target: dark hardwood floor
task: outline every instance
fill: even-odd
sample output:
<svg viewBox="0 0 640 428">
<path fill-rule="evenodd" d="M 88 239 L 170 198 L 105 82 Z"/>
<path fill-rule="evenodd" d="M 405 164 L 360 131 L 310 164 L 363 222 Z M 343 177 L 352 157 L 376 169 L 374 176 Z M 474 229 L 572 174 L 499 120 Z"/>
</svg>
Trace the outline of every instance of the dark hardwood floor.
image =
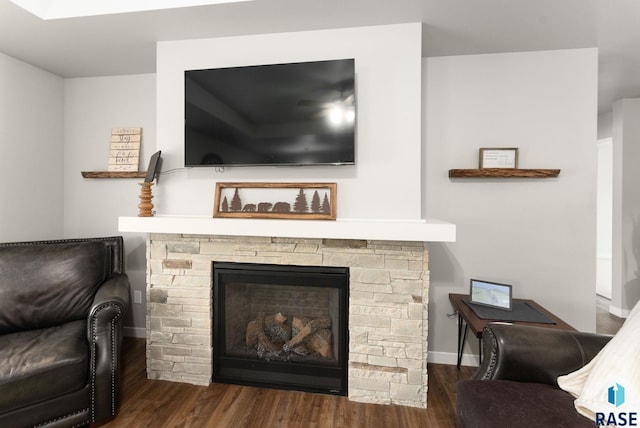
<svg viewBox="0 0 640 428">
<path fill-rule="evenodd" d="M 407 428 L 416 427 L 456 427 L 455 404 L 455 389 L 457 380 L 471 377 L 476 368 L 462 367 L 459 372 L 454 365 L 428 364 L 428 406 L 426 410 L 402 406 L 366 404 L 349 401 L 346 397 L 222 384 L 213 384 L 208 387 L 147 379 L 145 369 L 145 339 L 125 338 L 123 358 L 122 403 L 117 417 L 99 427 L 231 427 L 235 428 L 250 427 L 317 427 Z"/>
<path fill-rule="evenodd" d="M 117 417 L 106 423 L 94 426 L 135 428 L 140 427 L 231 427 L 235 428 L 252 427 L 296 428 L 300 427 L 323 428 L 327 427 L 406 428 L 418 427 L 427 428 L 455 428 L 457 424 L 455 413 L 455 393 L 457 381 L 472 376 L 475 367 L 462 367 L 459 372 L 454 365 L 428 364 L 428 409 L 419 409 L 402 406 L 389 406 L 351 402 L 345 397 L 223 384 L 213 384 L 208 387 L 146 379 L 145 339 L 126 338 L 124 343 L 122 389 L 122 403 Z M 624 321 L 608 313 L 608 303 L 598 297 L 597 328 L 599 333 L 615 334 Z"/>
</svg>

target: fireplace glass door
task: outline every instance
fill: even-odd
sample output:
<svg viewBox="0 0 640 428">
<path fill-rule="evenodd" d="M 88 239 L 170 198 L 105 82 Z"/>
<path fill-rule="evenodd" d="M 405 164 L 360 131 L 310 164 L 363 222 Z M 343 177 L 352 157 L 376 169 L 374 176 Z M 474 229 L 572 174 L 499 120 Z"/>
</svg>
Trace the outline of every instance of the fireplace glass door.
<svg viewBox="0 0 640 428">
<path fill-rule="evenodd" d="M 323 267 L 214 262 L 213 273 L 214 292 L 213 307 L 214 318 L 213 339 L 214 346 L 213 381 L 346 395 L 348 331 L 347 326 L 349 269 L 340 267 Z"/>
</svg>

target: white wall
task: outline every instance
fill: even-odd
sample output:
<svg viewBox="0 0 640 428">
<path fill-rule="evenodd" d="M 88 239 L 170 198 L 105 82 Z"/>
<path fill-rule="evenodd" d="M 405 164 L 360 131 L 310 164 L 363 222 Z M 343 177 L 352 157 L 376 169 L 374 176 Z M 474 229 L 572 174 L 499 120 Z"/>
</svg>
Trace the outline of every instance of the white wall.
<svg viewBox="0 0 640 428">
<path fill-rule="evenodd" d="M 338 183 L 338 218 L 368 218 L 421 219 L 421 136 L 421 23 L 410 24 L 210 39 L 163 42 L 159 43 L 157 56 L 158 146 L 165 160 L 163 170 L 179 169 L 167 178 L 155 189 L 158 214 L 212 215 L 215 181 L 326 181 Z M 332 59 L 355 57 L 357 108 L 358 116 L 356 166 L 333 166 L 277 168 L 273 167 L 227 168 L 224 173 L 216 173 L 214 168 L 183 169 L 184 119 L 184 70 L 195 69 Z"/>
<path fill-rule="evenodd" d="M 118 232 L 118 216 L 137 216 L 141 179 L 83 179 L 80 171 L 106 171 L 109 154 L 111 128 L 116 127 L 142 127 L 142 143 L 139 170 L 145 170 L 150 156 L 155 152 L 156 136 L 156 125 L 155 74 L 69 79 L 65 80 L 64 127 L 65 138 L 64 151 L 65 170 L 64 174 L 65 200 L 64 233 L 66 237 L 80 237 L 124 235 Z M 125 233 L 126 270 L 130 278 L 132 293 L 136 290 L 141 292 L 143 304 L 132 304 L 133 313 L 125 322 L 127 334 L 144 336 L 146 310 L 145 306 L 146 280 L 146 238 L 144 234 L 133 234 Z"/>
<path fill-rule="evenodd" d="M 640 99 L 624 99 L 616 102 L 613 107 L 613 124 L 612 128 L 613 142 L 613 222 L 612 269 L 612 298 L 610 312 L 616 315 L 626 317 L 632 308 L 640 299 L 640 196 L 638 192 L 638 184 L 640 180 L 640 169 L 636 163 L 640 156 L 640 122 L 638 118 L 640 114 Z"/>
<path fill-rule="evenodd" d="M 597 155 L 598 159 L 597 168 L 597 218 L 598 222 L 597 233 L 597 257 L 602 258 L 611 259 L 612 253 L 612 208 L 613 202 L 612 197 L 613 181 L 613 147 L 611 137 L 598 141 L 597 146 Z"/>
<path fill-rule="evenodd" d="M 612 127 L 613 115 L 612 110 L 608 112 L 604 113 L 598 115 L 598 140 L 600 140 L 612 137 Z"/>
<path fill-rule="evenodd" d="M 607 138 L 598 140 L 597 147 L 597 206 L 596 217 L 597 221 L 596 250 L 597 257 L 596 262 L 596 291 L 598 295 L 611 300 L 612 294 L 612 241 L 613 225 L 612 221 L 613 209 L 613 151 L 612 138 Z"/>
<path fill-rule="evenodd" d="M 457 243 L 430 244 L 431 281 L 429 313 L 430 360 L 452 363 L 456 350 L 456 317 L 446 315 L 453 312 L 448 299 L 448 293 L 467 293 L 469 278 L 473 277 L 513 284 L 515 297 L 534 299 L 577 329 L 587 331 L 595 331 L 596 148 L 597 50 L 593 49 L 570 50 L 425 58 L 426 212 L 428 217 L 442 218 L 457 224 Z M 479 147 L 520 147 L 520 168 L 561 168 L 560 177 L 553 179 L 449 179 L 447 173 L 450 168 L 477 168 Z M 477 341 L 471 338 L 467 352 L 477 352 Z"/>
<path fill-rule="evenodd" d="M 0 159 L 0 242 L 63 238 L 63 226 L 63 82 L 61 78 L 0 53 L 0 145 L 2 152 Z"/>
</svg>

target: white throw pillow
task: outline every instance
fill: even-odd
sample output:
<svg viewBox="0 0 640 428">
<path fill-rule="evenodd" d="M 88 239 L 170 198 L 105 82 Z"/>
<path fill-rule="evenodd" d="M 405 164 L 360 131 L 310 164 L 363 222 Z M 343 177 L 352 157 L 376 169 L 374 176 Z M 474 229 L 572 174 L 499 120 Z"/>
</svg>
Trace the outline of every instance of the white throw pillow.
<svg viewBox="0 0 640 428">
<path fill-rule="evenodd" d="M 640 418 L 640 302 L 634 308 L 618 332 L 604 348 L 598 353 L 594 359 L 582 368 L 569 374 L 558 377 L 558 383 L 561 388 L 576 397 L 575 404 L 576 410 L 581 414 L 596 421 L 596 413 L 605 414 L 605 423 L 611 411 L 618 415 L 623 412 L 636 412 L 636 418 Z"/>
</svg>

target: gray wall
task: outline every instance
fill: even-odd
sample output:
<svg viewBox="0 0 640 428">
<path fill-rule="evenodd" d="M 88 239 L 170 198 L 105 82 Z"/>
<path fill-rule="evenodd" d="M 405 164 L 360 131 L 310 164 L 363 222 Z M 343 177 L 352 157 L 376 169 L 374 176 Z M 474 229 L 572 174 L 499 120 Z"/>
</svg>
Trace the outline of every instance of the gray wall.
<svg viewBox="0 0 640 428">
<path fill-rule="evenodd" d="M 143 234 L 123 234 L 118 231 L 118 216 L 137 216 L 141 179 L 83 179 L 80 171 L 107 171 L 111 127 L 142 127 L 142 143 L 139 170 L 145 170 L 150 156 L 155 152 L 156 130 L 155 74 L 69 79 L 65 80 L 64 129 L 65 134 L 64 157 L 64 186 L 65 190 L 64 205 L 64 232 L 66 237 L 77 237 L 123 235 L 125 240 L 126 268 L 131 282 L 132 296 L 134 291 L 141 291 L 142 304 L 133 304 L 132 316 L 124 322 L 128 327 L 126 334 L 144 337 L 145 333 L 146 252 L 145 248 L 146 238 Z"/>
<path fill-rule="evenodd" d="M 0 242 L 62 238 L 63 233 L 63 106 L 64 82 L 61 78 L 0 53 L 0 146 L 3 150 L 0 159 Z"/>
<path fill-rule="evenodd" d="M 430 244 L 431 285 L 429 313 L 430 361 L 449 362 L 456 351 L 456 318 L 448 315 L 453 311 L 447 297 L 449 293 L 467 293 L 470 277 L 512 284 L 515 297 L 534 299 L 579 330 L 593 331 L 595 327 L 595 271 L 597 50 L 593 49 L 427 58 L 423 61 L 426 153 L 425 163 L 426 187 L 425 209 L 427 216 L 445 219 L 457 224 L 457 243 Z M 478 150 L 482 147 L 519 147 L 521 168 L 561 168 L 560 177 L 553 179 L 449 179 L 447 173 L 449 168 L 478 168 Z M 477 341 L 470 340 L 469 353 L 477 353 Z"/>
<path fill-rule="evenodd" d="M 623 99 L 616 102 L 613 108 L 613 222 L 612 267 L 612 295 L 610 311 L 616 315 L 626 317 L 640 299 L 640 196 L 638 192 L 638 182 L 640 178 L 640 170 L 637 164 L 637 160 L 640 156 L 640 122 L 637 118 L 640 114 L 640 99 Z"/>
</svg>

